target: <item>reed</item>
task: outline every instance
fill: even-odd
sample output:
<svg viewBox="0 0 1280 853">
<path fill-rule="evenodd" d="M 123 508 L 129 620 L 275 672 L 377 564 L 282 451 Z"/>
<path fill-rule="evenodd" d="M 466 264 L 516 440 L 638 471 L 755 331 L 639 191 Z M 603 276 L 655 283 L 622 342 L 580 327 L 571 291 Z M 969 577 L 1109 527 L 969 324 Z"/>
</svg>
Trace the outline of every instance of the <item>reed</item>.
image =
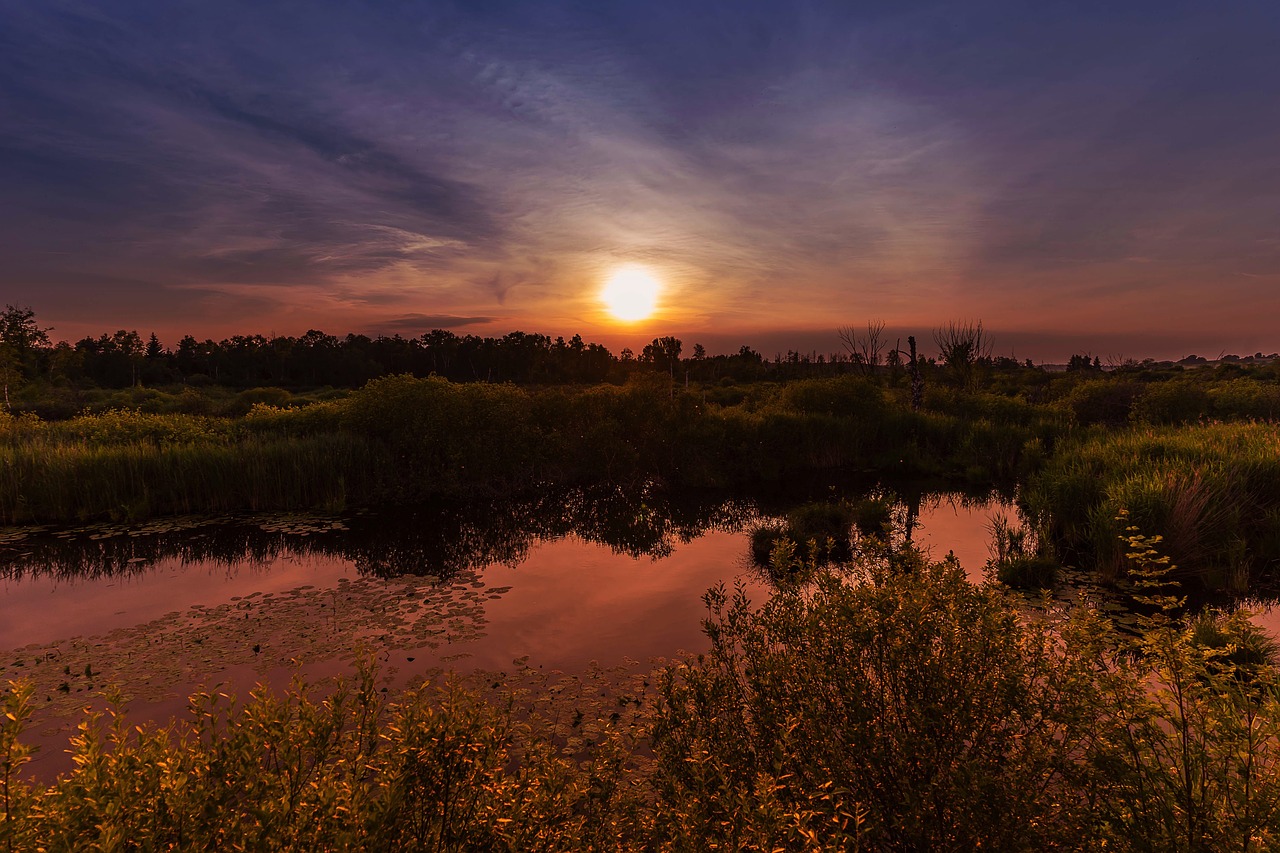
<svg viewBox="0 0 1280 853">
<path fill-rule="evenodd" d="M 155 515 L 275 509 L 342 508 L 349 502 L 363 502 L 375 493 L 377 460 L 370 444 L 356 436 L 338 433 L 303 437 L 243 436 L 228 442 L 201 441 L 180 443 L 68 441 L 44 436 L 18 444 L 0 443 L 0 522 L 16 524 L 53 519 L 78 520 L 101 518 L 133 520 Z"/>
<path fill-rule="evenodd" d="M 731 487 L 782 481 L 809 472 L 841 469 L 948 478 L 976 484 L 1010 483 L 1058 432 L 1054 414 L 1039 419 L 1026 406 L 985 396 L 970 401 L 963 417 L 939 411 L 912 411 L 903 400 L 861 378 L 814 380 L 762 388 L 736 406 L 719 406 L 673 388 L 667 380 L 644 375 L 626 385 L 532 390 L 513 386 L 397 376 L 376 380 L 342 398 L 294 407 L 259 401 L 238 417 L 114 409 L 55 422 L 29 416 L 0 418 L 0 524 L 110 517 L 130 520 L 163 513 L 334 507 L 346 503 L 400 502 L 441 496 L 508 495 L 559 485 L 655 480 L 672 487 Z M 281 396 L 263 390 L 252 398 L 281 401 Z"/>
<path fill-rule="evenodd" d="M 1241 592 L 1280 565 L 1280 436 L 1272 425 L 1258 423 L 1223 423 L 1188 426 L 1134 428 L 1117 433 L 1096 433 L 1061 450 L 1023 490 L 1023 505 L 1064 552 L 1115 580 L 1122 577 L 1125 564 L 1119 535 L 1124 532 L 1118 518 L 1124 509 L 1142 530 L 1164 537 L 1164 550 L 1183 571 L 1183 578 L 1206 588 Z"/>
</svg>

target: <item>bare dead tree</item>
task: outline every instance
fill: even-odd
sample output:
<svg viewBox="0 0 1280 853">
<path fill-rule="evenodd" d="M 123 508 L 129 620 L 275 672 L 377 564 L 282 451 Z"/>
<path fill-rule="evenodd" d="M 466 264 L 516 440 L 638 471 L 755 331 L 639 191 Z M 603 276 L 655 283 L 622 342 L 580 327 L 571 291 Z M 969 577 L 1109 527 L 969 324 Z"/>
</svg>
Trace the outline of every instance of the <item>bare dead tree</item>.
<svg viewBox="0 0 1280 853">
<path fill-rule="evenodd" d="M 913 411 L 917 411 L 922 407 L 924 392 L 924 381 L 920 368 L 920 364 L 915 337 L 913 335 L 908 337 L 909 351 L 909 372 L 911 380 L 911 403 Z"/>
<path fill-rule="evenodd" d="M 849 326 L 838 327 L 837 333 L 844 348 L 853 363 L 859 366 L 859 370 L 866 375 L 873 375 L 881 363 L 881 355 L 884 349 L 883 333 L 885 328 L 885 321 L 868 321 L 865 332 Z"/>
<path fill-rule="evenodd" d="M 973 385 L 975 368 L 980 361 L 990 358 L 992 343 L 990 337 L 985 333 L 981 321 L 971 321 L 959 322 L 952 321 L 945 327 L 934 329 L 934 340 L 939 349 L 939 358 L 953 374 L 960 385 L 967 388 Z"/>
<path fill-rule="evenodd" d="M 1127 369 L 1134 369 L 1140 366 L 1140 362 L 1134 358 L 1125 356 L 1121 353 L 1108 355 L 1104 361 L 1107 371 L 1113 371 Z"/>
</svg>

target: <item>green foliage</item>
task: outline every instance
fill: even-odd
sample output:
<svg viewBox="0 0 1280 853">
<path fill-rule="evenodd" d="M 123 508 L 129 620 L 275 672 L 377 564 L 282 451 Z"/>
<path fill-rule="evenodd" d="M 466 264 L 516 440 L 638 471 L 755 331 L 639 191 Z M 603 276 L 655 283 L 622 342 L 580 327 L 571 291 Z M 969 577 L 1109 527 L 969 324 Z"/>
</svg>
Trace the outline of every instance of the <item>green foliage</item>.
<svg viewBox="0 0 1280 853">
<path fill-rule="evenodd" d="M 1144 394 L 1133 403 L 1132 416 L 1135 421 L 1153 424 L 1179 424 L 1192 423 L 1211 414 L 1212 405 L 1210 396 L 1202 383 L 1192 379 L 1179 379 L 1166 382 L 1149 384 Z"/>
<path fill-rule="evenodd" d="M 795 540 L 788 537 L 783 526 L 774 524 L 764 524 L 753 529 L 750 534 L 750 549 L 753 562 L 758 566 L 765 567 L 770 566 L 776 549 L 781 542 L 790 542 L 793 547 Z"/>
<path fill-rule="evenodd" d="M 1110 378 L 1100 378 L 1079 382 L 1061 403 L 1077 424 L 1083 426 L 1097 425 L 1114 426 L 1123 425 L 1129 421 L 1136 403 L 1146 391 L 1146 386 L 1141 383 Z"/>
<path fill-rule="evenodd" d="M 821 501 L 802 504 L 787 514 L 787 530 L 798 541 L 816 540 L 820 542 L 828 540 L 847 543 L 850 536 L 850 530 L 855 518 L 854 507 L 843 501 Z"/>
<path fill-rule="evenodd" d="M 1050 589 L 1056 586 L 1059 567 L 1056 561 L 1049 557 L 1033 555 L 1021 555 L 1005 559 L 996 566 L 996 576 L 1001 582 L 1014 589 L 1027 590 Z"/>
<path fill-rule="evenodd" d="M 1101 697 L 1091 672 L 1096 649 L 1086 643 L 1059 654 L 1047 633 L 1024 625 L 996 589 L 970 586 L 955 563 L 930 564 L 910 552 L 854 567 L 854 580 L 823 573 L 811 588 L 785 588 L 756 611 L 742 594 L 708 593 L 710 652 L 698 662 L 668 670 L 654 739 L 663 825 L 692 834 L 714 825 L 728 848 L 803 849 L 1045 849 L 1077 835 L 1087 814 L 1071 787 Z"/>
<path fill-rule="evenodd" d="M 1177 568 L 1159 552 L 1160 538 L 1145 536 L 1129 525 L 1125 541 L 1135 584 L 1156 612 L 1144 619 L 1130 654 L 1113 661 L 1114 674 L 1105 675 L 1108 722 L 1096 744 L 1093 762 L 1096 818 L 1108 832 L 1124 840 L 1124 850 L 1159 851 L 1271 850 L 1280 842 L 1280 698 L 1276 692 L 1277 669 L 1263 655 L 1240 662 L 1238 652 L 1254 631 L 1240 613 L 1207 628 L 1206 616 L 1188 626 L 1180 616 L 1184 600 L 1171 580 Z"/>
<path fill-rule="evenodd" d="M 1232 420 L 1274 420 L 1280 416 L 1280 385 L 1255 378 L 1242 378 L 1214 384 L 1206 391 L 1212 402 L 1212 412 L 1216 418 Z"/>
<path fill-rule="evenodd" d="M 840 416 L 874 419 L 881 416 L 885 408 L 884 394 L 881 388 L 870 380 L 859 377 L 838 377 L 840 378 L 804 380 L 787 384 L 782 392 L 781 403 L 788 409 L 803 413 L 809 412 Z"/>
<path fill-rule="evenodd" d="M 853 525 L 862 536 L 885 537 L 892 526 L 894 498 L 890 495 L 863 498 L 852 506 L 852 517 Z"/>
<path fill-rule="evenodd" d="M 1165 550 L 1180 567 L 1179 579 L 1210 588 L 1241 592 L 1280 561 L 1280 539 L 1276 529 L 1280 511 L 1280 444 L 1270 425 L 1236 423 L 1140 429 L 1089 437 L 1060 450 L 1024 488 L 1022 500 L 1060 549 L 1079 556 L 1081 564 L 1095 566 L 1111 579 L 1123 577 L 1125 564 L 1118 538 L 1123 531 L 1115 518 L 1127 509 L 1134 524 L 1164 539 Z"/>
<path fill-rule="evenodd" d="M 1057 561 L 1044 552 L 1044 544 L 1032 530 L 1024 526 L 1014 526 L 1004 514 L 995 514 L 992 519 L 990 530 L 993 554 L 987 565 L 988 572 L 993 572 L 1000 582 L 1014 589 L 1027 590 L 1051 589 L 1056 585 L 1059 566 Z"/>
<path fill-rule="evenodd" d="M 388 704 L 367 665 L 356 680 L 322 692 L 298 683 L 281 697 L 260 686 L 242 706 L 222 695 L 198 694 L 191 701 L 192 721 L 159 729 L 129 727 L 117 697 L 104 712 L 88 712 L 70 746 L 76 767 L 44 790 L 6 774 L 0 849 L 114 850 L 449 850 L 561 848 L 596 837 L 606 840 L 628 830 L 614 738 L 606 738 L 574 761 L 563 757 L 543 730 L 534 735 L 507 710 L 452 685 L 407 692 Z M 18 713 L 0 729 L 1 749 L 25 719 Z M 22 687 L 9 694 L 7 707 L 22 710 L 28 692 Z"/>
<path fill-rule="evenodd" d="M 511 495 L 554 485 L 658 481 L 670 486 L 729 487 L 782 481 L 807 472 L 849 469 L 964 479 L 981 485 L 1011 481 L 1030 459 L 1025 448 L 1050 446 L 1059 428 L 1051 411 L 1041 420 L 1024 404 L 993 396 L 964 404 L 984 416 L 973 419 L 932 411 L 915 412 L 866 379 L 850 377 L 760 386 L 737 406 L 713 405 L 694 393 L 676 392 L 666 377 L 643 372 L 624 385 L 531 390 L 511 385 L 449 382 L 440 378 L 385 377 L 331 401 L 323 393 L 303 398 L 270 387 L 243 392 L 183 390 L 183 406 L 202 414 L 158 410 L 169 397 L 146 387 L 111 393 L 129 408 L 108 408 L 55 422 L 28 416 L 0 418 L 0 522 L 25 522 L 234 510 L 319 508 L 440 496 Z"/>
<path fill-rule="evenodd" d="M 790 575 L 790 558 L 779 559 L 778 550 L 782 546 L 789 556 L 798 549 L 808 554 L 814 563 L 848 560 L 851 555 L 851 531 L 858 514 L 858 506 L 842 501 L 830 502 L 812 502 L 801 505 L 789 512 L 783 524 L 763 524 L 751 532 L 751 555 L 756 565 L 767 568 L 778 577 Z M 867 510 L 869 518 L 873 511 Z"/>
<path fill-rule="evenodd" d="M 375 456 L 367 442 L 357 436 L 330 431 L 310 434 L 262 429 L 252 421 L 237 422 L 183 415 L 148 415 L 136 412 L 112 412 L 50 424 L 30 416 L 0 419 L 0 522 L 9 524 L 52 519 L 137 519 L 159 514 L 277 509 L 342 508 L 349 499 L 358 501 L 372 493 Z M 300 423 L 314 417 L 309 413 L 299 413 Z"/>
</svg>

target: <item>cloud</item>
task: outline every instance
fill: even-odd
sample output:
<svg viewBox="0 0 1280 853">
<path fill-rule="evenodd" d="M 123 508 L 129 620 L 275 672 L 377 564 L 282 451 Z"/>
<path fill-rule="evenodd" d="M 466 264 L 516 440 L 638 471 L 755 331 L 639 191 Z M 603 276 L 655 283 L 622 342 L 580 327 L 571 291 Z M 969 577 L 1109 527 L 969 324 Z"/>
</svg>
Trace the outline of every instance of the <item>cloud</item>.
<svg viewBox="0 0 1280 853">
<path fill-rule="evenodd" d="M 497 318 L 490 316 L 458 316 L 446 314 L 409 314 L 376 322 L 371 327 L 381 332 L 423 332 L 435 329 L 450 329 L 494 322 Z"/>
<path fill-rule="evenodd" d="M 0 7 L 0 106 L 7 118 L 0 128 L 0 285 L 6 292 L 39 293 L 33 282 L 62 281 L 66 294 L 91 285 L 87 273 L 132 282 L 116 299 L 122 314 L 198 291 L 189 320 L 203 322 L 209 305 L 242 306 L 255 321 L 300 325 L 400 317 L 508 318 L 524 327 L 593 322 L 596 283 L 616 263 L 647 262 L 669 283 L 665 320 L 750 326 L 815 324 L 832 318 L 1051 315 L 1058 322 L 1081 322 L 1107 304 L 1112 321 L 1160 288 L 1162 310 L 1131 322 L 1156 323 L 1201 306 L 1196 289 L 1236 273 L 1265 274 L 1280 263 L 1272 220 L 1280 180 L 1268 142 L 1280 129 L 1271 101 L 1279 71 L 1264 22 L 1245 8 L 1219 14 L 1188 4 L 1160 18 L 1117 7 L 1085 15 L 1064 7 L 996 2 L 958 11 L 944 5 L 732 2 L 620 4 L 310 4 L 304 16 L 289 8 L 235 1 L 174 10 L 158 0 L 98 6 L 52 0 Z"/>
</svg>

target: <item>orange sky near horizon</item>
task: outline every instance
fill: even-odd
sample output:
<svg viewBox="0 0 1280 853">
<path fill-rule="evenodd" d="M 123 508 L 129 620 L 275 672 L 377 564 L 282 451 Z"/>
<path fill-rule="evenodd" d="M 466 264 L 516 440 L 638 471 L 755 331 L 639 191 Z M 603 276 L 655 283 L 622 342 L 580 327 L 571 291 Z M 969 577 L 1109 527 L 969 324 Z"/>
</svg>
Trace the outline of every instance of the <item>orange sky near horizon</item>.
<svg viewBox="0 0 1280 853">
<path fill-rule="evenodd" d="M 835 327 L 877 321 L 927 342 L 934 326 L 981 319 L 1001 351 L 1054 362 L 1080 351 L 1140 358 L 1280 350 L 1280 203 L 1277 8 L 1266 3 L 1135 0 L 1121 5 L 902 2 L 892 4 L 624 1 L 594 3 L 386 4 L 358 8 L 317 0 L 302 19 L 284 6 L 236 1 L 188 6 L 153 0 L 123 0 L 108 7 L 53 0 L 0 7 L 6 116 L 0 135 L 0 303 L 31 307 L 56 338 L 74 340 L 122 329 L 157 333 L 164 343 L 245 334 L 420 334 L 433 328 L 494 336 L 517 330 L 600 341 L 615 350 L 671 334 L 714 351 L 835 349 Z M 628 263 L 649 267 L 665 285 L 652 318 L 622 325 L 597 299 L 604 280 Z"/>
</svg>

